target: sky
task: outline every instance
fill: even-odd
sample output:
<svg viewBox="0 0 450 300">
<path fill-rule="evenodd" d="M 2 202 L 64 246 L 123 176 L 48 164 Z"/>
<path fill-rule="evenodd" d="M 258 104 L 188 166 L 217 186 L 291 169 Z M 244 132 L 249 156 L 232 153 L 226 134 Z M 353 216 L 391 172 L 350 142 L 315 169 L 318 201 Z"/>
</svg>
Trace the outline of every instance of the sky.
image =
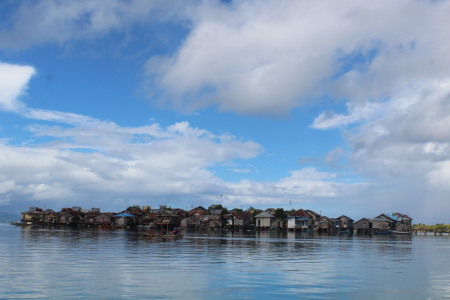
<svg viewBox="0 0 450 300">
<path fill-rule="evenodd" d="M 372 218 L 381 213 L 401 212 L 410 215 L 416 223 L 450 223 L 450 17 L 450 1 L 412 0 L 361 1 L 357 0 L 290 1 L 278 0 L 205 1 L 89 0 L 67 1 L 47 0 L 25 1 L 5 0 L 0 3 L 0 211 L 19 212 L 33 206 L 58 210 L 66 206 L 99 207 L 103 211 L 120 211 L 131 205 L 158 207 L 164 205 L 186 209 L 220 203 L 228 208 L 261 208 L 310 209 L 330 217 Z"/>
</svg>

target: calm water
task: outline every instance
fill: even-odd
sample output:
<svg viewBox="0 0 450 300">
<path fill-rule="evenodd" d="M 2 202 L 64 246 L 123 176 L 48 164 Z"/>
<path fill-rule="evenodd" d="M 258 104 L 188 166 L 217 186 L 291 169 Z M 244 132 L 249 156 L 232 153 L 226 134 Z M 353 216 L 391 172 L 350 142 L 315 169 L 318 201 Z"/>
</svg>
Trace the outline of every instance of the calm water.
<svg viewBox="0 0 450 300">
<path fill-rule="evenodd" d="M 165 240 L 140 236 L 138 232 L 125 231 L 24 228 L 0 224 L 0 298 L 33 298 L 146 299 L 232 299 L 236 298 L 295 299 L 433 299 L 450 298 L 450 237 L 405 237 L 315 236 L 307 234 L 237 233 L 186 234 L 181 240 Z"/>
</svg>

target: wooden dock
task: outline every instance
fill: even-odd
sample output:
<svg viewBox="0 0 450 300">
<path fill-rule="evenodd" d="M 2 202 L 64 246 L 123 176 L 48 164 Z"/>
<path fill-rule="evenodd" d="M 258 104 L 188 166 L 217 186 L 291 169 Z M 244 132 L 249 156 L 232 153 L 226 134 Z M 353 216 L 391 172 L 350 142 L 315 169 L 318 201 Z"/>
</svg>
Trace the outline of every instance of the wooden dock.
<svg viewBox="0 0 450 300">
<path fill-rule="evenodd" d="M 412 229 L 415 236 L 416 235 L 423 235 L 428 236 L 426 235 L 443 236 L 450 236 L 450 231 L 448 230 L 436 230 L 418 229 Z"/>
</svg>

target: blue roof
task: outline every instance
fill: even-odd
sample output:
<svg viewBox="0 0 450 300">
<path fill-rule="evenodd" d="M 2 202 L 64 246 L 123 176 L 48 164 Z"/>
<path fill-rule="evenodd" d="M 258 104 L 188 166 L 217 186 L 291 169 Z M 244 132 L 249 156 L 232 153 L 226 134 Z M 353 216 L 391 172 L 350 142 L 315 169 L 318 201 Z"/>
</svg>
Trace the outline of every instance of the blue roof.
<svg viewBox="0 0 450 300">
<path fill-rule="evenodd" d="M 385 214 L 386 216 L 394 220 L 397 220 L 398 219 L 397 216 L 395 216 L 391 214 Z"/>
<path fill-rule="evenodd" d="M 119 214 L 114 216 L 115 217 L 135 217 L 135 216 L 128 213 L 123 213 Z"/>
<path fill-rule="evenodd" d="M 309 218 L 297 216 L 290 216 L 292 217 L 288 217 L 288 219 L 293 219 L 302 220 L 306 221 L 310 219 Z"/>
</svg>

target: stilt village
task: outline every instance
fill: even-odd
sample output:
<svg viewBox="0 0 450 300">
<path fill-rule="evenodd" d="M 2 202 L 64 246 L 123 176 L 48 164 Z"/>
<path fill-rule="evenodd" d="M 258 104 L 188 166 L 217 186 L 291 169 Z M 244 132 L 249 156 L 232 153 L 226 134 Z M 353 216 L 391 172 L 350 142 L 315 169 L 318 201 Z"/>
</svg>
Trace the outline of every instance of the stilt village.
<svg viewBox="0 0 450 300">
<path fill-rule="evenodd" d="M 21 220 L 13 225 L 63 226 L 140 229 L 163 230 L 171 230 L 175 228 L 201 230 L 223 229 L 228 230 L 268 230 L 313 232 L 335 234 L 347 233 L 364 234 L 406 233 L 412 233 L 412 219 L 407 215 L 398 212 L 390 214 L 383 213 L 370 218 L 363 218 L 356 221 L 347 216 L 331 217 L 321 215 L 311 210 L 297 209 L 286 210 L 282 208 L 261 210 L 251 207 L 247 210 L 237 209 L 228 210 L 219 204 L 207 208 L 200 206 L 187 210 L 162 206 L 156 209 L 149 206 L 131 206 L 120 212 L 103 212 L 98 208 L 84 209 L 80 207 L 63 208 L 58 212 L 51 209 L 42 209 L 38 207 L 32 207 L 21 213 Z"/>
</svg>

